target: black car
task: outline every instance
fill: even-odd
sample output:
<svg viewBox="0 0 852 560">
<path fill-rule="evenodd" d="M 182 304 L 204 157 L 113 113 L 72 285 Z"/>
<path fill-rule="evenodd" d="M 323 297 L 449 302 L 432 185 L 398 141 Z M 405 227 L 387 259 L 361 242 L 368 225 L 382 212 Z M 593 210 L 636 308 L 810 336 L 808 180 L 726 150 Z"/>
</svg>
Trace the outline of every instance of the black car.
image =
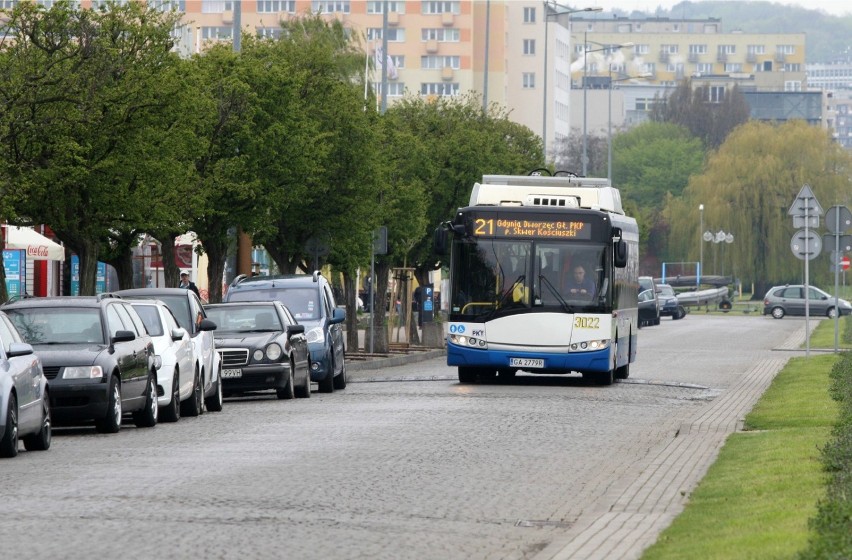
<svg viewBox="0 0 852 560">
<path fill-rule="evenodd" d="M 653 278 L 649 276 L 639 276 L 639 320 L 640 326 L 655 325 L 660 325 L 661 307 L 661 303 L 658 296 L 658 292 Z"/>
<path fill-rule="evenodd" d="M 346 317 L 345 310 L 336 306 L 334 295 L 328 280 L 317 271 L 310 275 L 287 275 L 246 277 L 242 275 L 234 279 L 224 297 L 224 302 L 263 301 L 280 301 L 304 327 L 310 354 L 310 368 L 311 380 L 318 383 L 319 392 L 329 393 L 346 387 L 345 350 L 343 323 Z"/>
<path fill-rule="evenodd" d="M 311 396 L 310 377 L 308 369 L 308 349 L 304 326 L 298 323 L 284 305 L 277 301 L 212 304 L 205 306 L 208 315 L 217 325 L 215 342 L 222 366 L 222 382 L 225 396 L 246 392 L 274 389 L 279 399 L 306 398 Z"/>
<path fill-rule="evenodd" d="M 156 361 L 152 342 L 140 318 L 130 303 L 110 294 L 100 296 L 29 298 L 6 304 L 2 307 L 25 341 L 31 345 L 41 360 L 50 385 L 50 405 L 54 424 L 94 420 L 97 431 L 107 433 L 119 432 L 124 413 L 132 412 L 135 424 L 140 427 L 153 427 L 158 419 Z"/>
<path fill-rule="evenodd" d="M 685 308 L 679 304 L 678 298 L 672 286 L 668 284 L 657 284 L 656 288 L 661 305 L 660 314 L 664 316 L 672 317 L 673 320 L 678 320 L 683 318 L 686 314 Z"/>
</svg>

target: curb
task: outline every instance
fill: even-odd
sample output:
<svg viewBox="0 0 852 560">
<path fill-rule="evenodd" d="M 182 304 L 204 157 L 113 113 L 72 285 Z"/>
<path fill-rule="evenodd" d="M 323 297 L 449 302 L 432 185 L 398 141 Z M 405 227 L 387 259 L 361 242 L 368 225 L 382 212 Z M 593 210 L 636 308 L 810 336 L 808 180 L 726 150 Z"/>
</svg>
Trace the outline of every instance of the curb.
<svg viewBox="0 0 852 560">
<path fill-rule="evenodd" d="M 391 356 L 366 360 L 351 361 L 347 361 L 346 366 L 347 371 L 363 371 L 405 365 L 419 362 L 446 355 L 446 349 L 443 348 L 439 349 L 419 350 L 408 354 Z"/>
</svg>

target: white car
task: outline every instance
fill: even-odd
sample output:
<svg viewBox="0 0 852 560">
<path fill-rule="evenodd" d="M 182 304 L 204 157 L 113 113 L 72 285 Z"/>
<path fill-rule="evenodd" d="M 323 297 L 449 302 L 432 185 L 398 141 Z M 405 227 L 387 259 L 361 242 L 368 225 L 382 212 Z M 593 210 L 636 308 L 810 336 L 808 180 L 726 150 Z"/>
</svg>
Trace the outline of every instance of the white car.
<svg viewBox="0 0 852 560">
<path fill-rule="evenodd" d="M 175 422 L 179 420 L 182 408 L 197 406 L 190 399 L 198 398 L 195 391 L 192 342 L 186 330 L 180 327 L 175 317 L 166 304 L 159 300 L 139 300 L 130 302 L 141 318 L 152 340 L 157 360 L 157 375 L 159 416 L 162 421 Z"/>
<path fill-rule="evenodd" d="M 199 297 L 191 290 L 179 288 L 140 288 L 115 291 L 116 294 L 124 298 L 135 299 L 139 298 L 160 300 L 166 304 L 173 313 L 179 325 L 187 331 L 192 342 L 194 367 L 197 377 L 195 399 L 186 401 L 181 412 L 185 416 L 197 416 L 205 410 L 214 411 L 221 411 L 223 406 L 223 398 L 221 378 L 221 366 L 212 331 L 216 329 L 215 323 L 208 319 Z"/>
</svg>

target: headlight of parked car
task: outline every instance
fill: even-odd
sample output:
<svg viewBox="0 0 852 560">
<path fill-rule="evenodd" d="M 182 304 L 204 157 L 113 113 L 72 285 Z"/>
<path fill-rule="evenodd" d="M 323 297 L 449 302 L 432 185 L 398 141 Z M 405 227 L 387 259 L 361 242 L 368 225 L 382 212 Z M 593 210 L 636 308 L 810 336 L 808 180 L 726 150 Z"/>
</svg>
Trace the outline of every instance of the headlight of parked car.
<svg viewBox="0 0 852 560">
<path fill-rule="evenodd" d="M 310 343 L 318 342 L 320 343 L 324 342 L 324 333 L 322 327 L 315 327 L 307 331 L 306 336 L 307 342 Z"/>
<path fill-rule="evenodd" d="M 95 379 L 103 377 L 103 371 L 101 366 L 77 366 L 73 367 L 65 367 L 62 375 L 63 379 Z"/>
<path fill-rule="evenodd" d="M 271 361 L 276 361 L 282 356 L 283 352 L 282 348 L 276 343 L 271 343 L 273 344 L 268 345 L 266 349 L 266 354 L 267 358 Z"/>
</svg>

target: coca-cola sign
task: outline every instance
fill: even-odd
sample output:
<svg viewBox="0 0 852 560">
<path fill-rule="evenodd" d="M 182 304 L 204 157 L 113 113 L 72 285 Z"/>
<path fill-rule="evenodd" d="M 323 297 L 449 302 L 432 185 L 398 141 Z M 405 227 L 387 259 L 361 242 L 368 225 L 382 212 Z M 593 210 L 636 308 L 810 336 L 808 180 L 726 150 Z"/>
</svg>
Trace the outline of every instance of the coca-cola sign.
<svg viewBox="0 0 852 560">
<path fill-rule="evenodd" d="M 40 257 L 44 258 L 48 257 L 48 247 L 45 245 L 27 245 L 27 256 L 32 257 Z"/>
</svg>

